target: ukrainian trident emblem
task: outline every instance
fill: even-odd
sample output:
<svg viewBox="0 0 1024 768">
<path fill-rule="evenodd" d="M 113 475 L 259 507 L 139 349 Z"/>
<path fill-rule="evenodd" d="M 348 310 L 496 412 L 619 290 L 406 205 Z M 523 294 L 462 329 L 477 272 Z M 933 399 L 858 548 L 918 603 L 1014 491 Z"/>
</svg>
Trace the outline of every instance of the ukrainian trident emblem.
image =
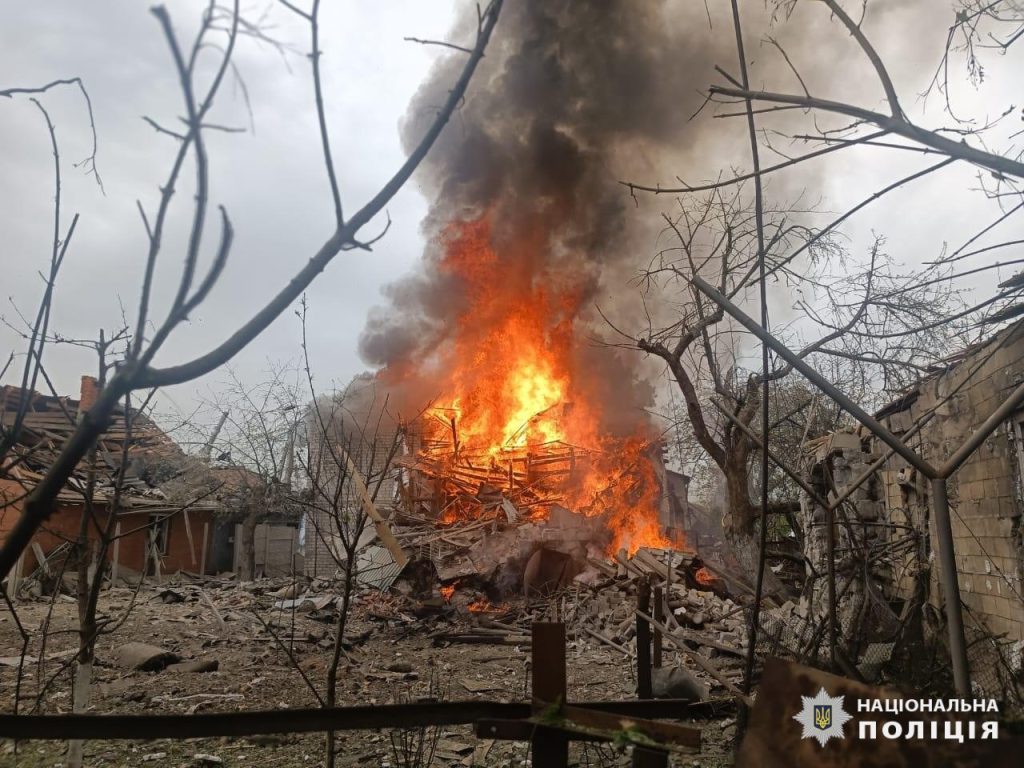
<svg viewBox="0 0 1024 768">
<path fill-rule="evenodd" d="M 844 696 L 831 697 L 822 687 L 816 696 L 810 697 L 802 697 L 802 710 L 792 718 L 803 726 L 802 738 L 813 738 L 823 747 L 830 739 L 836 738 L 840 739 L 844 738 L 843 725 L 852 718 L 843 708 Z"/>
</svg>

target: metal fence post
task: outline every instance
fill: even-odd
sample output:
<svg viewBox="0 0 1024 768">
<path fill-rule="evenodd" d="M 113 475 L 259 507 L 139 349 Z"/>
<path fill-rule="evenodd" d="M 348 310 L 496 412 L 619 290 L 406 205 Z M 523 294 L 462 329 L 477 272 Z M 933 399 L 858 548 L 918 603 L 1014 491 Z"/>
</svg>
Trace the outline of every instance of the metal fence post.
<svg viewBox="0 0 1024 768">
<path fill-rule="evenodd" d="M 956 691 L 961 697 L 968 698 L 972 697 L 962 615 L 962 606 L 954 554 L 954 547 L 949 510 L 946 479 L 931 479 L 931 486 L 935 528 L 938 541 L 939 570 L 940 582 L 945 602 L 949 634 L 950 652 Z"/>
</svg>

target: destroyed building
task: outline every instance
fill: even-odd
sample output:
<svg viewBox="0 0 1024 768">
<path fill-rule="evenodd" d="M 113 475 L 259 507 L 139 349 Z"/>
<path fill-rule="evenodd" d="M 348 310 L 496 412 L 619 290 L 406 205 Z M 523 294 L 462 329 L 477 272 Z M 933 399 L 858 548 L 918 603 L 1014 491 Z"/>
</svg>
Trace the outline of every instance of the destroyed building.
<svg viewBox="0 0 1024 768">
<path fill-rule="evenodd" d="M 182 475 L 190 461 L 180 447 L 145 414 L 132 413 L 130 433 L 126 431 L 126 415 L 121 405 L 97 444 L 95 482 L 91 500 L 100 527 L 104 527 L 109 514 L 117 514 L 113 542 L 107 555 L 114 577 L 131 573 L 159 574 L 180 570 L 203 572 L 219 505 L 210 497 L 185 506 L 166 486 Z M 78 399 L 30 393 L 24 418 L 0 470 L 0 540 L 4 540 L 21 513 L 25 495 L 40 482 L 80 418 L 94 403 L 98 393 L 97 379 L 83 375 Z M 88 492 L 89 470 L 85 461 L 74 472 L 58 497 L 58 504 L 27 550 L 14 574 L 15 582 L 41 568 L 48 573 L 69 550 L 71 542 L 77 539 Z M 0 390 L 0 412 L 5 429 L 14 429 L 23 395 L 20 387 L 8 386 Z M 124 455 L 127 460 L 120 493 L 116 492 Z M 95 526 L 90 526 L 90 539 L 96 541 Z"/>
<path fill-rule="evenodd" d="M 307 576 L 331 577 L 345 560 L 342 526 L 365 513 L 369 519 L 357 548 L 359 555 L 358 579 L 379 588 L 387 588 L 408 558 L 431 564 L 434 577 L 447 589 L 467 578 L 487 586 L 495 597 L 566 585 L 586 568 L 590 559 L 604 560 L 612 554 L 631 555 L 644 545 L 686 548 L 685 527 L 695 511 L 686 494 L 686 476 L 665 469 L 657 443 L 641 447 L 628 461 L 559 441 L 506 446 L 498 452 L 460 443 L 459 421 L 454 413 L 430 409 L 412 424 L 392 425 L 371 440 L 357 430 L 332 430 L 332 445 L 324 447 L 322 424 L 311 436 L 310 463 L 335 482 L 342 480 L 337 509 L 330 503 L 312 504 L 306 516 L 305 562 Z M 619 530 L 615 522 L 634 515 L 633 529 Z M 604 494 L 619 505 L 614 510 L 600 500 Z"/>
<path fill-rule="evenodd" d="M 951 478 L 948 487 L 952 529 L 972 677 L 977 691 L 1020 707 L 1024 632 L 1022 513 L 1024 509 L 1022 410 L 1004 421 Z M 839 604 L 839 624 L 860 644 L 880 643 L 887 659 L 895 645 L 920 643 L 941 633 L 945 608 L 935 560 L 938 544 L 932 520 L 929 482 L 898 455 L 890 455 L 862 486 L 853 492 L 836 521 L 837 590 L 851 585 Z M 1024 379 L 1024 325 L 1018 322 L 952 357 L 876 414 L 880 421 L 926 458 L 939 463 L 977 429 Z M 891 450 L 864 429 L 836 433 L 814 442 L 811 479 L 821 495 L 833 499 Z M 806 534 L 804 550 L 812 569 L 823 574 L 828 557 L 823 510 L 805 495 L 803 521 Z M 819 614 L 824 604 L 820 578 L 809 595 Z M 905 656 L 912 667 L 920 657 L 910 653 Z"/>
<path fill-rule="evenodd" d="M 7 588 L 14 593 L 19 582 L 34 574 L 53 578 L 61 569 L 79 535 L 82 517 L 91 502 L 97 522 L 88 529 L 94 551 L 98 550 L 98 531 L 104 530 L 111 514 L 117 515 L 105 561 L 112 581 L 144 574 L 157 577 L 179 571 L 202 574 L 236 570 L 240 558 L 238 527 L 233 513 L 236 497 L 254 482 L 251 471 L 225 463 L 211 465 L 188 454 L 145 413 L 133 412 L 128 420 L 121 405 L 97 443 L 93 491 L 89 500 L 89 462 L 81 462 L 59 495 L 57 507 L 34 538 Z M 0 465 L 0 543 L 4 540 L 21 513 L 26 495 L 41 481 L 81 417 L 96 400 L 99 385 L 93 376 L 83 376 L 78 398 L 29 393 L 23 418 L 17 423 L 24 396 L 20 387 L 6 386 L 0 389 L 0 418 L 6 431 L 16 429 L 13 444 Z M 297 544 L 297 519 L 284 520 L 269 510 L 256 530 L 256 561 L 261 574 L 290 573 Z M 124 456 L 128 461 L 121 475 Z"/>
<path fill-rule="evenodd" d="M 254 575 L 274 576 L 287 575 L 303 570 L 299 548 L 301 511 L 290 499 L 290 485 L 275 478 L 267 478 L 247 467 L 230 462 L 216 462 L 202 467 L 203 481 L 215 490 L 213 495 L 220 507 L 209 550 L 209 572 L 243 572 L 245 537 L 243 530 L 248 512 L 255 509 L 255 524 L 252 531 L 252 543 Z"/>
</svg>

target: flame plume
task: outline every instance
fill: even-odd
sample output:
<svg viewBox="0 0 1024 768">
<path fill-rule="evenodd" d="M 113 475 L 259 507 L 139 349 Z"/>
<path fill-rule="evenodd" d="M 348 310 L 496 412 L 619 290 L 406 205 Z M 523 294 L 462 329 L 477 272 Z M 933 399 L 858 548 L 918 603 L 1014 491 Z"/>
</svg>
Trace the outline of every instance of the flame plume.
<svg viewBox="0 0 1024 768">
<path fill-rule="evenodd" d="M 660 490 L 648 448 L 652 438 L 643 422 L 633 434 L 619 436 L 602 433 L 602 403 L 589 401 L 583 379 L 592 373 L 579 366 L 581 337 L 577 327 L 581 298 L 577 288 L 546 283 L 543 273 L 508 273 L 509 257 L 501 258 L 492 243 L 490 215 L 450 225 L 444 230 L 444 255 L 438 266 L 460 285 L 461 295 L 468 297 L 450 329 L 448 342 L 433 363 L 434 379 L 441 392 L 424 425 L 430 454 L 472 475 L 474 479 L 528 505 L 531 518 L 545 518 L 556 503 L 590 516 L 603 515 L 609 531 L 608 549 L 634 551 L 641 546 L 670 546 L 658 527 L 657 510 Z M 479 515 L 483 508 L 474 502 L 460 512 L 468 516 Z M 450 505 L 442 519 L 451 522 L 462 516 Z"/>
<path fill-rule="evenodd" d="M 658 177 L 653 163 L 677 168 L 690 151 L 679 132 L 702 102 L 692 77 L 715 58 L 702 3 L 658 2 L 544 0 L 506 4 L 496 37 L 458 114 L 417 174 L 431 205 L 423 230 L 428 244 L 419 270 L 387 287 L 388 306 L 370 313 L 359 351 L 377 369 L 396 406 L 408 415 L 429 404 L 427 457 L 437 466 L 449 462 L 446 487 L 458 501 L 444 508 L 443 520 L 471 516 L 504 496 L 524 515 L 543 518 L 557 504 L 607 521 L 610 548 L 665 544 L 657 525 L 658 483 L 649 448 L 656 435 L 645 411 L 653 405 L 652 373 L 639 355 L 593 344 L 607 330 L 594 308 L 599 303 L 632 331 L 647 320 L 629 285 L 663 225 L 658 205 L 637 207 L 618 180 Z M 447 92 L 460 56 L 440 60 L 411 104 L 402 128 L 407 145 L 412 147 Z M 469 3 L 452 39 L 476 25 L 476 8 Z"/>
</svg>

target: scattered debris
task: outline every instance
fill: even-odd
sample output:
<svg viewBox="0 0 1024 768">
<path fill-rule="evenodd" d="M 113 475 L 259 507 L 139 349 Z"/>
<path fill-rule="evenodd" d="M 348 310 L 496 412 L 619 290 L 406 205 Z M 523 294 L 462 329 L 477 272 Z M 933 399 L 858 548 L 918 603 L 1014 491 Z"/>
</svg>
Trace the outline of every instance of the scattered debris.
<svg viewBox="0 0 1024 768">
<path fill-rule="evenodd" d="M 166 671 L 170 672 L 185 673 L 204 673 L 218 671 L 220 662 L 216 659 L 198 659 L 194 660 L 171 664 L 166 667 Z"/>
<path fill-rule="evenodd" d="M 117 648 L 115 652 L 115 658 L 117 665 L 123 668 L 144 671 L 160 671 L 169 665 L 179 661 L 179 657 L 175 654 L 159 647 L 140 642 L 129 642 Z"/>
</svg>

